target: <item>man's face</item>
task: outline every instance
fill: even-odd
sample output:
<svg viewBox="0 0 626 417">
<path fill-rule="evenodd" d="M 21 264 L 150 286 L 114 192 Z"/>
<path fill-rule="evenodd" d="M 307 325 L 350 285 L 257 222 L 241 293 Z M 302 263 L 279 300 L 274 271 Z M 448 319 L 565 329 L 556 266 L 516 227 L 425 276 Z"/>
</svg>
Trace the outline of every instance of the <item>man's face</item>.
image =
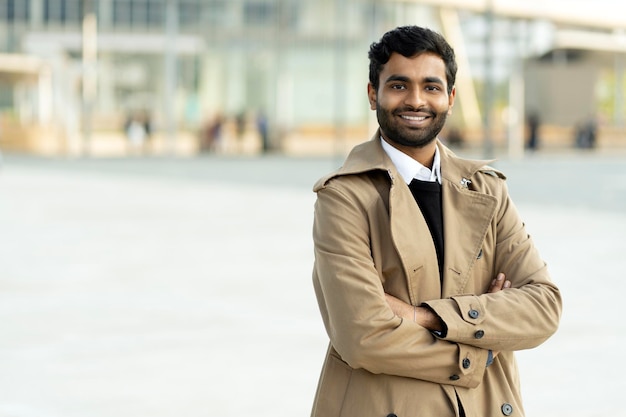
<svg viewBox="0 0 626 417">
<path fill-rule="evenodd" d="M 405 57 L 397 53 L 393 53 L 380 74 L 379 78 L 380 82 L 378 91 L 374 89 L 372 85 L 368 85 L 368 93 L 371 109 L 376 111 L 377 116 L 382 135 L 389 142 L 402 150 L 403 147 L 420 148 L 432 142 L 442 129 L 454 103 L 455 89 L 448 96 L 446 79 L 445 64 L 440 57 L 431 53 L 423 53 L 410 58 Z"/>
</svg>

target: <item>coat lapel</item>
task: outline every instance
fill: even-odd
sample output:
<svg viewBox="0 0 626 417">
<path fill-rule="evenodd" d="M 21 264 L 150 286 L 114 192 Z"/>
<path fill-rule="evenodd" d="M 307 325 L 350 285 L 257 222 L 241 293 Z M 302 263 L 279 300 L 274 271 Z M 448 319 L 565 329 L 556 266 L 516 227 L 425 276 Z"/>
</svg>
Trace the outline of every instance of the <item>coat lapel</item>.
<svg viewBox="0 0 626 417">
<path fill-rule="evenodd" d="M 434 298 L 438 298 L 441 293 L 441 289 L 436 249 L 428 226 L 409 188 L 399 174 L 394 170 L 396 176 L 392 184 L 390 195 L 390 217 L 392 238 L 395 244 L 405 270 L 410 299 L 413 304 L 417 304 L 421 301 Z M 422 280 L 428 280 L 427 286 Z"/>
<path fill-rule="evenodd" d="M 483 242 L 496 210 L 497 201 L 495 197 L 472 190 L 468 183 L 477 170 L 486 164 L 486 161 L 473 161 L 458 158 L 448 150 L 441 146 L 442 154 L 442 199 L 444 223 L 444 241 L 445 249 L 443 287 L 442 296 L 446 297 L 463 293 L 469 278 L 471 270 L 481 250 Z"/>
<path fill-rule="evenodd" d="M 389 195 L 389 208 L 390 230 L 392 239 L 402 263 L 402 267 L 407 278 L 407 287 L 411 304 L 417 304 L 421 301 L 440 297 L 441 289 L 436 250 L 427 224 L 408 186 L 404 181 L 391 160 L 384 151 L 380 143 L 380 132 L 377 131 L 372 140 L 356 147 L 352 152 L 345 163 L 335 175 L 344 173 L 357 173 L 379 169 L 388 172 L 391 184 Z M 321 179 L 320 184 L 324 183 L 328 179 Z"/>
</svg>

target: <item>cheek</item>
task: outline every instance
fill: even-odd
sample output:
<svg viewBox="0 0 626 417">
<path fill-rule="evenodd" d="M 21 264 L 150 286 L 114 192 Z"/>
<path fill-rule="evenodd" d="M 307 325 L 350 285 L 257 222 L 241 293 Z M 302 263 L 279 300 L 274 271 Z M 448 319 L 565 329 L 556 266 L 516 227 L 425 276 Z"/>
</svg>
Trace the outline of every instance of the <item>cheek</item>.
<svg viewBox="0 0 626 417">
<path fill-rule="evenodd" d="M 390 100 L 390 97 L 385 95 L 381 95 L 379 94 L 376 98 L 374 104 L 373 102 L 374 109 L 383 110 L 388 109 L 394 106 L 393 100 Z"/>
</svg>

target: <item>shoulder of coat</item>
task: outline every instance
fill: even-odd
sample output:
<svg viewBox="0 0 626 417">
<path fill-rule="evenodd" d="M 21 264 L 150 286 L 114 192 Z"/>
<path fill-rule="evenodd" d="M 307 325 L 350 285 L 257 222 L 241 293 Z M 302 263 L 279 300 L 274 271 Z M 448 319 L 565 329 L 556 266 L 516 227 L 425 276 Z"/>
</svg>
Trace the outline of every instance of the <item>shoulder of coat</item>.
<svg viewBox="0 0 626 417">
<path fill-rule="evenodd" d="M 506 176 L 500 171 L 488 165 L 486 165 L 482 167 L 476 172 L 487 175 L 504 180 L 506 180 Z"/>
<path fill-rule="evenodd" d="M 316 181 L 313 187 L 313 192 L 317 192 L 326 187 L 327 183 L 333 178 L 337 175 L 333 173 L 325 176 L 321 178 Z"/>
<path fill-rule="evenodd" d="M 323 189 L 328 187 L 331 183 L 348 184 L 354 184 L 354 181 L 360 181 L 370 179 L 380 173 L 384 178 L 392 178 L 392 173 L 386 170 L 378 168 L 372 168 L 361 171 L 349 171 L 342 168 L 328 174 L 321 178 L 314 184 L 313 189 L 314 192 L 318 192 Z M 343 182 L 345 178 L 350 182 Z"/>
</svg>

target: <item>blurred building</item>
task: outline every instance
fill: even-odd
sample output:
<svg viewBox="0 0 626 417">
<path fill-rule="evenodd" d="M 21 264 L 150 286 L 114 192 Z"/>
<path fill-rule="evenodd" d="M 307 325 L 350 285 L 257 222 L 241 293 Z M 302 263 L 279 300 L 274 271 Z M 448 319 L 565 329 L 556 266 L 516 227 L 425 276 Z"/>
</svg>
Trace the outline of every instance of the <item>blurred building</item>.
<svg viewBox="0 0 626 417">
<path fill-rule="evenodd" d="M 368 139 L 373 122 L 366 98 L 368 46 L 386 30 L 401 24 L 420 24 L 443 32 L 457 50 L 461 68 L 458 81 L 458 109 L 450 122 L 465 131 L 468 142 L 479 143 L 486 137 L 497 145 L 509 142 L 520 147 L 525 111 L 537 112 L 544 126 L 551 127 L 555 138 L 565 138 L 578 122 L 597 117 L 607 129 L 623 128 L 623 34 L 626 18 L 605 18 L 561 8 L 552 15 L 544 3 L 529 1 L 521 8 L 512 1 L 276 0 L 0 0 L 0 148 L 33 150 L 45 153 L 87 153 L 118 141 L 127 120 L 139 114 L 150 119 L 157 152 L 171 152 L 185 142 L 187 151 L 195 151 L 206 123 L 219 115 L 225 119 L 225 137 L 237 142 L 236 115 L 243 115 L 243 132 L 253 145 L 223 149 L 233 151 L 255 151 L 260 145 L 251 133 L 257 113 L 267 117 L 272 147 L 286 151 L 307 153 L 322 149 L 343 150 L 347 141 Z"/>
</svg>

